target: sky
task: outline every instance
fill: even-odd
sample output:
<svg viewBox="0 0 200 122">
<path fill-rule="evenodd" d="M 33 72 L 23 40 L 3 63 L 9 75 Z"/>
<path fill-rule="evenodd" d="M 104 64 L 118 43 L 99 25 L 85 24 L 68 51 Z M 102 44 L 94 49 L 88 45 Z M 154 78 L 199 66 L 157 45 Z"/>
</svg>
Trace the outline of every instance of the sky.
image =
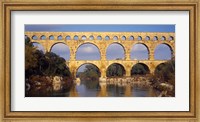
<svg viewBox="0 0 200 122">
<path fill-rule="evenodd" d="M 90 24 L 91 25 L 85 24 L 78 24 L 72 25 L 74 24 L 62 25 L 63 24 L 57 25 L 50 25 L 46 24 L 45 26 L 44 24 L 40 25 L 36 24 L 28 25 L 29 24 L 25 25 L 25 31 L 43 31 L 60 32 L 175 32 L 175 25 L 134 25 L 126 24 L 120 25 L 122 24 L 107 24 L 109 25 L 103 24 L 94 24 L 96 25 Z"/>
<path fill-rule="evenodd" d="M 175 25 L 126 25 L 128 24 L 120 25 L 110 25 L 112 24 L 106 25 L 83 25 L 78 24 L 74 25 L 25 25 L 25 31 L 41 31 L 46 32 L 44 31 L 59 32 L 175 32 Z M 100 60 L 100 53 L 98 49 L 95 45 L 91 44 L 83 44 L 78 48 L 76 58 L 78 60 Z M 122 59 L 125 58 L 124 55 L 124 50 L 122 46 L 118 44 L 114 43 L 113 42 L 106 50 L 106 59 L 109 60 L 114 60 L 118 58 Z M 141 44 L 137 44 L 132 47 L 130 56 L 132 60 L 143 60 L 148 59 L 148 51 L 146 47 Z M 169 47 L 163 44 L 160 45 L 155 48 L 155 56 L 154 58 L 158 60 L 163 60 L 170 59 L 171 57 L 171 52 Z M 58 43 L 53 46 L 51 50 L 53 52 L 64 58 L 65 60 L 69 60 L 70 58 L 70 53 L 69 48 L 66 44 Z M 43 47 L 40 44 L 34 43 L 34 46 L 39 47 L 37 48 L 44 51 Z M 84 68 L 84 65 L 83 68 L 80 68 L 81 72 Z"/>
</svg>

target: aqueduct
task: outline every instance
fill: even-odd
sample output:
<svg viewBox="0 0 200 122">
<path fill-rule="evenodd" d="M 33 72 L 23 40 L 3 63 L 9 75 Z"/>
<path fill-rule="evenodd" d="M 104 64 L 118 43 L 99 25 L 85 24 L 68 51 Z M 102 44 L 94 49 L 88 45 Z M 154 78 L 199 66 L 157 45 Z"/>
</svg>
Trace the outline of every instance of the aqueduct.
<svg viewBox="0 0 200 122">
<path fill-rule="evenodd" d="M 69 61 L 66 61 L 66 63 L 69 68 L 71 73 L 75 75 L 77 71 L 77 70 L 81 65 L 86 64 L 88 63 L 93 64 L 98 67 L 101 73 L 101 77 L 105 78 L 106 76 L 106 71 L 109 66 L 114 63 L 120 64 L 124 67 L 126 76 L 130 76 L 131 74 L 131 69 L 135 64 L 140 63 L 144 64 L 149 67 L 150 73 L 153 73 L 156 67 L 157 66 L 162 63 L 167 61 L 165 60 L 155 60 L 154 57 L 154 52 L 156 47 L 161 44 L 164 44 L 170 47 L 172 55 L 173 58 L 175 55 L 175 33 L 145 32 L 25 32 L 25 36 L 29 37 L 31 40 L 31 42 L 35 42 L 41 44 L 46 52 L 51 51 L 51 49 L 54 45 L 58 43 L 62 43 L 66 44 L 69 48 L 70 52 L 70 57 Z M 82 44 L 87 44 L 85 43 L 90 43 L 95 45 L 99 50 L 100 54 L 100 60 L 76 60 L 76 53 L 78 49 Z M 117 43 L 123 46 L 125 55 L 125 59 L 115 60 L 107 60 L 106 57 L 106 50 L 109 45 L 114 44 L 112 43 Z M 142 44 L 146 46 L 149 52 L 149 59 L 145 60 L 133 60 L 130 58 L 131 48 L 136 44 Z"/>
</svg>

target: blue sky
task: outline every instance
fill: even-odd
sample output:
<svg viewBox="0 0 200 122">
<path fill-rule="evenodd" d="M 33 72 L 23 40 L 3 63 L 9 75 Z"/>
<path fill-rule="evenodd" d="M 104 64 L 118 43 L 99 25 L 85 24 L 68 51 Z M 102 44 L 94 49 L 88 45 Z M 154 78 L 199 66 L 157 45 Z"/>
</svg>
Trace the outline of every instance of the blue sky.
<svg viewBox="0 0 200 122">
<path fill-rule="evenodd" d="M 25 25 L 25 31 L 44 31 L 61 32 L 175 32 L 175 25 L 130 25 L 126 24 L 120 25 L 115 25 L 107 24 L 109 25 L 103 24 L 94 24 L 96 25 L 89 24 L 91 25 L 83 24 L 77 24 L 59 25 L 46 25 L 42 24 L 42 25 L 37 24 L 27 25 L 29 24 Z"/>
<path fill-rule="evenodd" d="M 61 32 L 175 32 L 175 25 L 123 25 L 93 25 L 82 25 L 78 24 L 80 25 L 25 25 L 25 31 L 42 31 Z M 91 44 L 82 44 L 78 49 L 76 57 L 77 60 L 100 60 L 100 55 L 99 51 L 97 47 Z M 124 55 L 124 50 L 122 46 L 114 43 L 109 46 L 106 51 L 106 56 L 107 60 L 113 60 L 118 58 L 122 59 L 125 58 Z M 143 45 L 141 44 L 137 44 L 132 47 L 130 56 L 132 60 L 143 60 L 148 59 L 148 52 L 147 48 Z M 171 57 L 171 52 L 169 47 L 163 44 L 160 44 L 155 50 L 155 59 L 161 60 L 166 59 L 170 59 Z M 57 54 L 62 57 L 66 60 L 70 60 L 70 53 L 69 48 L 67 45 L 63 44 L 60 43 L 53 46 L 51 51 Z M 42 46 L 39 44 L 33 44 L 39 48 L 37 49 L 44 50 Z M 83 65 L 82 67 L 84 68 L 80 68 L 81 71 L 85 70 Z"/>
</svg>

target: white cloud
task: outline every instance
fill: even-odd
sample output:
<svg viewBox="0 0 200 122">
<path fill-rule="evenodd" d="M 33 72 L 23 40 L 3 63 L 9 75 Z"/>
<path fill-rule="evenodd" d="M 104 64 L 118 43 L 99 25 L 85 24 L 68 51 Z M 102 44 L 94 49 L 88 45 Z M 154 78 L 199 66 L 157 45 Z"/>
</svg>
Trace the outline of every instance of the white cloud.
<svg viewBox="0 0 200 122">
<path fill-rule="evenodd" d="M 80 51 L 82 53 L 91 53 L 98 52 L 98 48 L 96 46 L 92 45 L 91 45 L 87 44 L 89 45 L 84 45 L 79 48 L 78 51 Z"/>
<path fill-rule="evenodd" d="M 69 47 L 66 45 L 62 43 L 59 43 L 55 45 L 52 47 L 52 52 L 62 52 L 69 53 Z"/>
<path fill-rule="evenodd" d="M 131 50 L 132 51 L 147 51 L 147 49 L 144 45 L 140 44 L 136 44 L 136 46 L 135 44 Z"/>
<path fill-rule="evenodd" d="M 123 48 L 120 44 L 114 43 L 110 45 L 109 45 L 107 49 L 107 51 L 115 51 L 113 52 L 118 51 L 124 50 L 123 51 L 125 50 Z"/>
<path fill-rule="evenodd" d="M 82 48 L 82 50 L 80 51 L 87 53 L 91 53 L 95 51 L 95 49 L 89 46 Z"/>
</svg>

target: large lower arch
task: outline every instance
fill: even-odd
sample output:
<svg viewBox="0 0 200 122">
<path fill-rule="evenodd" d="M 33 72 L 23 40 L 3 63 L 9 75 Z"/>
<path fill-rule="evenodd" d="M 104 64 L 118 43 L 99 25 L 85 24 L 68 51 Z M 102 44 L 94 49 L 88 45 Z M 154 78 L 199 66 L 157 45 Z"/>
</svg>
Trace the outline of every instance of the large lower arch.
<svg viewBox="0 0 200 122">
<path fill-rule="evenodd" d="M 69 48 L 65 43 L 59 42 L 60 43 L 55 43 L 55 44 L 51 46 L 50 52 L 52 52 L 58 55 L 66 60 L 70 60 L 70 49 Z"/>
<path fill-rule="evenodd" d="M 37 42 L 32 42 L 33 46 L 37 48 L 35 49 L 42 51 L 44 54 L 45 52 L 45 50 L 43 46 L 41 46 L 43 45 Z"/>
<path fill-rule="evenodd" d="M 80 45 L 79 46 L 75 54 L 76 56 L 76 60 L 100 60 L 101 58 L 101 53 L 98 47 L 99 46 L 94 45 L 96 44 L 90 43 L 84 43 Z"/>
<path fill-rule="evenodd" d="M 157 60 L 171 60 L 173 55 L 173 51 L 172 47 L 168 44 L 167 43 L 163 43 L 158 45 L 157 45 L 154 51 L 154 59 Z"/>
<path fill-rule="evenodd" d="M 162 71 L 163 67 L 164 69 L 165 63 L 159 63 L 161 64 L 157 65 L 154 71 L 154 75 L 155 74 L 159 75 L 160 71 Z"/>
<path fill-rule="evenodd" d="M 149 50 L 148 46 L 142 43 L 138 43 L 134 45 L 133 46 L 131 50 L 131 59 L 134 60 L 148 60 L 149 58 Z"/>
<path fill-rule="evenodd" d="M 118 63 L 114 63 L 110 65 L 109 65 L 106 71 L 106 76 L 109 77 L 121 77 L 126 75 L 126 71 L 123 65 L 122 65 Z"/>
<path fill-rule="evenodd" d="M 121 60 L 125 59 L 125 48 L 122 44 L 114 42 L 114 43 L 111 44 L 107 47 L 106 52 L 106 59 L 109 60 Z"/>
<path fill-rule="evenodd" d="M 138 63 L 134 65 L 131 70 L 131 76 L 136 75 L 145 75 L 150 73 L 150 69 L 149 68 L 146 64 L 142 63 Z"/>
<path fill-rule="evenodd" d="M 98 89 L 99 85 L 99 77 L 101 77 L 101 73 L 99 68 L 94 64 L 90 63 L 85 63 L 81 65 L 77 68 L 76 78 L 80 80 L 76 80 L 76 83 L 79 84 L 83 85 L 86 87 L 84 88 L 91 89 Z M 81 95 L 81 90 L 80 93 Z"/>
<path fill-rule="evenodd" d="M 99 67 L 96 65 L 92 63 L 84 63 L 80 65 L 79 65 L 76 70 L 76 77 L 79 77 L 79 72 L 84 72 L 85 69 L 93 71 L 95 71 L 97 74 L 99 78 L 101 76 L 101 72 Z M 88 67 L 88 66 L 92 66 L 93 67 Z"/>
</svg>

